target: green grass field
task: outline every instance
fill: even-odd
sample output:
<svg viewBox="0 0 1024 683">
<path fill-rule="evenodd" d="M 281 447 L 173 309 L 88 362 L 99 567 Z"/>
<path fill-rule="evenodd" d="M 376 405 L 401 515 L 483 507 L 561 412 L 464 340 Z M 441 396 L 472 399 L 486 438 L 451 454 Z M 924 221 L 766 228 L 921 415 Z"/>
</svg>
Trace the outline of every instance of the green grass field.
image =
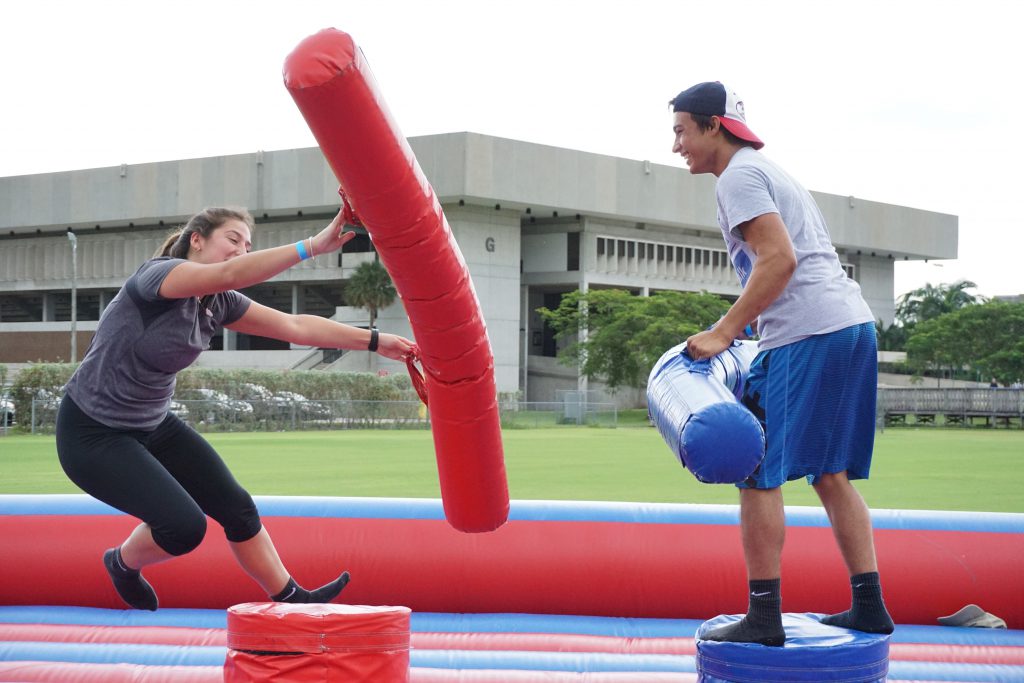
<svg viewBox="0 0 1024 683">
<path fill-rule="evenodd" d="M 592 500 L 691 503 L 736 503 L 738 496 L 733 486 L 701 484 L 683 469 L 653 428 L 643 427 L 611 429 L 585 428 L 515 429 L 504 431 L 505 456 L 512 499 Z M 224 433 L 207 435 L 243 484 L 254 494 L 407 497 L 440 497 L 432 438 L 428 431 L 351 431 L 275 433 Z M 893 429 L 877 434 L 872 479 L 856 483 L 871 508 L 1024 512 L 1024 492 L 1015 477 L 1024 462 L 1024 432 L 932 429 Z M 77 488 L 66 479 L 57 462 L 53 436 L 20 436 L 0 437 L 0 493 L 77 493 Z M 815 494 L 802 480 L 784 486 L 787 505 L 817 505 Z"/>
</svg>

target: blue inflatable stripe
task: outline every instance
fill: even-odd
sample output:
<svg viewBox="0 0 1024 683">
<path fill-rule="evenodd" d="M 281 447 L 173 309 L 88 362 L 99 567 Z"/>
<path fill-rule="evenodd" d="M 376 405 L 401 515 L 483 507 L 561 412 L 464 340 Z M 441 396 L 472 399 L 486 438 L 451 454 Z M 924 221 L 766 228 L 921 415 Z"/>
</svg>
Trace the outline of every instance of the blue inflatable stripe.
<svg viewBox="0 0 1024 683">
<path fill-rule="evenodd" d="M 944 644 L 943 645 L 1024 647 L 1024 630 L 957 627 L 918 625 L 898 625 L 890 638 L 890 643 Z"/>
<path fill-rule="evenodd" d="M 738 506 L 658 503 L 513 500 L 511 504 L 510 521 L 579 521 L 672 524 L 738 525 Z M 406 519 L 444 520 L 442 502 L 436 499 L 255 496 L 262 515 L 269 516 L 329 518 Z M 960 531 L 977 532 L 1024 533 L 1024 513 L 968 512 L 884 509 L 871 511 L 875 529 Z M 0 515 L 121 515 L 118 511 L 83 494 L 39 495 L 9 495 L 0 495 Z M 789 506 L 785 510 L 790 527 L 828 527 L 828 520 L 822 508 Z"/>
<path fill-rule="evenodd" d="M 8 494 L 0 496 L 0 515 L 122 515 L 120 511 L 88 496 L 83 494 L 43 494 L 25 495 Z"/>
<path fill-rule="evenodd" d="M 1024 681 L 1024 666 L 985 664 L 958 664 L 912 661 L 899 661 L 891 660 L 889 667 L 890 680 L 895 679 L 917 681 L 947 681 L 979 683 L 1004 683 Z"/>
<path fill-rule="evenodd" d="M 576 672 L 696 672 L 695 657 L 687 655 L 631 655 L 594 653 L 482 651 L 444 650 L 416 650 L 411 651 L 410 661 L 412 666 L 427 668 L 454 669 L 515 670 Z"/>
<path fill-rule="evenodd" d="M 638 638 L 692 638 L 702 621 L 689 619 L 669 619 L 519 614 L 471 614 L 419 613 L 413 612 L 410 626 L 414 632 L 463 633 L 527 633 L 570 634 Z"/>
<path fill-rule="evenodd" d="M 703 621 L 697 620 L 500 613 L 474 614 L 412 612 L 411 629 L 419 633 L 543 633 L 645 638 L 692 638 Z M 79 607 L 47 606 L 0 606 L 0 623 L 15 624 L 63 624 L 134 627 L 155 626 L 227 629 L 225 610 L 174 608 L 163 608 L 155 612 Z M 992 629 L 899 624 L 889 640 L 894 643 L 944 644 L 951 645 L 1024 647 L 1024 630 Z"/>
<path fill-rule="evenodd" d="M 155 612 L 135 610 L 120 610 L 85 607 L 57 606 L 0 606 L 0 623 L 15 624 L 58 624 L 133 627 L 179 627 L 227 629 L 226 610 L 183 608 L 162 608 Z"/>
<path fill-rule="evenodd" d="M 227 650 L 220 646 L 185 646 L 126 644 L 105 644 L 16 641 L 0 641 L 0 661 L 33 661 L 99 663 L 107 664 L 120 663 L 147 665 L 174 666 L 223 665 Z"/>
</svg>

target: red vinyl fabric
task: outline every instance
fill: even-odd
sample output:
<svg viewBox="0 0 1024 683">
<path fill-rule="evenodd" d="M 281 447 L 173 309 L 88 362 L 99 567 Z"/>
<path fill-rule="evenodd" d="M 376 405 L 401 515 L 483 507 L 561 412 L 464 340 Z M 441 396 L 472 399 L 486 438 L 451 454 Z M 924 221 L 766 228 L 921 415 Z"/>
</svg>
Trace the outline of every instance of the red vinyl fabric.
<svg viewBox="0 0 1024 683">
<path fill-rule="evenodd" d="M 446 519 L 454 528 L 466 532 L 490 532 L 506 522 L 509 504 L 494 373 L 494 359 L 480 307 L 468 269 L 435 194 L 389 111 L 364 56 L 348 34 L 327 28 L 301 42 L 284 62 L 284 82 L 339 182 L 349 220 L 364 225 L 405 306 L 420 351 Z"/>
<path fill-rule="evenodd" d="M 342 565 L 356 577 L 344 592 L 346 601 L 361 604 L 399 604 L 419 612 L 538 613 L 707 619 L 709 615 L 746 611 L 745 580 L 738 526 L 703 524 L 663 524 L 587 521 L 510 521 L 492 534 L 461 534 L 443 520 L 279 517 L 265 516 L 264 522 L 300 584 L 317 585 L 332 579 Z M 876 528 L 875 537 L 888 608 L 897 624 L 930 624 L 972 602 L 988 607 L 1015 629 L 1024 628 L 1024 595 L 1018 589 L 1024 538 L 1018 533 Z M 74 605 L 123 609 L 100 562 L 101 549 L 130 532 L 136 522 L 124 515 L 0 515 L 0 536 L 18 549 L 19 561 L 0 565 L 0 605 Z M 163 607 L 221 608 L 263 598 L 258 586 L 238 568 L 225 540 L 212 533 L 195 552 L 146 570 Z M 788 529 L 783 557 L 784 611 L 831 613 L 849 608 L 848 575 L 827 527 L 794 527 Z"/>
<path fill-rule="evenodd" d="M 324 604 L 246 603 L 229 607 L 227 614 L 227 654 L 224 671 L 224 683 L 250 683 L 285 680 L 296 683 L 336 681 L 355 683 L 405 683 L 409 682 L 410 610 L 404 607 Z"/>
</svg>

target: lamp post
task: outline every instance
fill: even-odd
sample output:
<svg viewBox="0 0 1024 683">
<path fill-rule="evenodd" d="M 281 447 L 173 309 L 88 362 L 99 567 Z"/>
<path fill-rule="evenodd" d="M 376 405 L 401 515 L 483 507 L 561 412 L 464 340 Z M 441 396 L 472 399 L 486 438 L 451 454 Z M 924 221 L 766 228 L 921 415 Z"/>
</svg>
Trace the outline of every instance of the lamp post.
<svg viewBox="0 0 1024 683">
<path fill-rule="evenodd" d="M 68 230 L 67 236 L 71 244 L 72 262 L 71 312 L 71 339 L 70 362 L 75 363 L 77 359 L 77 336 L 76 332 L 77 316 L 77 237 L 74 232 Z"/>
</svg>

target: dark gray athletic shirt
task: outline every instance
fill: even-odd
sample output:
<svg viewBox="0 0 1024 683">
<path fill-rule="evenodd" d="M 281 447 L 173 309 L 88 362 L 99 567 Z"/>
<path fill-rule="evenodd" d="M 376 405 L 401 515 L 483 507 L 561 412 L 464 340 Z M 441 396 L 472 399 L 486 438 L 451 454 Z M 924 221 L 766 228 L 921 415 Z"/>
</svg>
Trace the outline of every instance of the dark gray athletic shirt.
<svg viewBox="0 0 1024 683">
<path fill-rule="evenodd" d="M 177 372 L 187 367 L 205 350 L 218 327 L 231 324 L 243 315 L 251 303 L 250 299 L 236 291 L 223 292 L 201 298 L 167 299 L 157 293 L 169 271 L 185 261 L 169 257 L 160 257 L 145 262 L 127 281 L 102 314 L 97 331 L 79 367 L 66 385 L 66 392 L 89 417 L 112 428 L 140 430 L 153 430 L 166 416 L 174 391 Z"/>
</svg>

